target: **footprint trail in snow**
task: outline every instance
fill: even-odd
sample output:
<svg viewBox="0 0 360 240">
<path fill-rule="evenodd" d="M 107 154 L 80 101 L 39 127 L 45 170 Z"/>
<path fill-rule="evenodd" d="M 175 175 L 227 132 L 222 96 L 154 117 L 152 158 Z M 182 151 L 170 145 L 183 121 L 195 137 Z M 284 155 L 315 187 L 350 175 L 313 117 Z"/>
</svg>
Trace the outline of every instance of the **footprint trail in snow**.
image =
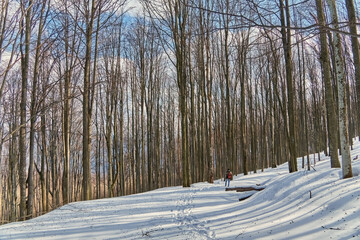
<svg viewBox="0 0 360 240">
<path fill-rule="evenodd" d="M 206 227 L 206 222 L 203 222 L 197 218 L 193 211 L 194 209 L 194 200 L 197 192 L 202 190 L 193 186 L 183 193 L 176 203 L 176 210 L 174 218 L 174 221 L 178 224 L 178 228 L 182 234 L 185 239 L 200 239 L 204 240 L 209 239 L 215 239 L 215 232 L 211 231 L 209 227 Z"/>
</svg>

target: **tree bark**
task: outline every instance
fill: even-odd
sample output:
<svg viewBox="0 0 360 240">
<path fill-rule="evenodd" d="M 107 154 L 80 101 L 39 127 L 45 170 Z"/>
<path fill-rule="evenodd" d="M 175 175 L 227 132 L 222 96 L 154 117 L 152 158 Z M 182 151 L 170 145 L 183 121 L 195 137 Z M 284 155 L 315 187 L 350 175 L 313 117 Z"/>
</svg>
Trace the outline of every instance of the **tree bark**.
<svg viewBox="0 0 360 240">
<path fill-rule="evenodd" d="M 347 103 L 346 84 L 346 80 L 344 72 L 344 63 L 341 43 L 340 34 L 338 33 L 333 33 L 334 44 L 335 64 L 337 76 L 338 89 L 339 107 L 339 123 L 340 141 L 342 157 L 342 168 L 343 178 L 347 178 L 352 177 L 352 171 L 350 150 L 348 138 L 348 128 Z M 337 11 L 336 7 L 335 0 L 327 0 L 330 9 L 332 21 L 335 29 L 339 29 L 338 22 Z"/>
<path fill-rule="evenodd" d="M 289 172 L 293 172 L 297 171 L 297 163 L 296 156 L 297 158 L 296 149 L 295 122 L 295 109 L 294 98 L 293 75 L 292 59 L 291 39 L 290 16 L 289 9 L 289 5 L 288 0 L 285 0 L 285 6 L 284 4 L 284 0 L 280 0 L 281 25 L 282 26 L 281 30 L 285 61 L 286 67 L 286 80 L 287 86 L 288 108 L 287 106 L 288 112 L 288 119 L 285 121 L 288 121 L 289 131 L 288 137 L 289 143 L 290 156 L 289 163 Z"/>
<path fill-rule="evenodd" d="M 320 27 L 320 48 L 321 46 L 320 55 L 320 60 L 322 67 L 322 71 L 323 79 L 325 86 L 325 99 L 327 112 L 328 124 L 329 142 L 331 162 L 331 168 L 340 168 L 340 162 L 338 156 L 338 124 L 335 106 L 335 102 L 333 94 L 333 88 L 331 83 L 330 64 L 328 49 L 327 36 L 325 25 L 325 18 L 323 10 L 323 0 L 316 0 L 316 4 L 317 10 L 318 20 Z"/>
<path fill-rule="evenodd" d="M 95 17 L 96 7 L 96 1 L 92 0 L 90 6 L 91 10 L 90 11 L 89 16 L 86 16 L 86 33 L 85 37 L 86 45 L 85 61 L 84 68 L 84 80 L 83 103 L 83 153 L 82 157 L 83 167 L 83 171 L 82 192 L 83 190 L 82 199 L 85 200 L 92 200 L 92 190 L 91 167 L 91 111 L 92 113 L 90 97 L 91 96 L 90 75 L 90 70 L 92 50 L 92 38 L 94 21 Z"/>
<path fill-rule="evenodd" d="M 27 5 L 24 1 L 21 2 L 23 14 L 24 16 L 25 26 L 23 26 L 22 36 L 25 38 L 21 40 L 21 58 L 22 80 L 21 94 L 20 113 L 20 127 L 19 146 L 20 158 L 19 173 L 20 195 L 20 216 L 21 220 L 25 220 L 27 214 L 26 211 L 27 207 L 26 194 L 27 183 L 26 178 L 26 154 L 26 112 L 27 92 L 28 86 L 30 47 L 31 24 L 32 2 L 33 1 L 29 0 Z"/>
<path fill-rule="evenodd" d="M 357 126 L 358 134 L 360 131 L 360 50 L 359 43 L 357 35 L 356 14 L 356 13 L 353 0 L 346 0 L 346 6 L 348 14 L 349 22 L 349 26 L 350 32 L 352 35 L 351 37 L 352 49 L 355 72 L 356 94 L 357 98 Z"/>
</svg>

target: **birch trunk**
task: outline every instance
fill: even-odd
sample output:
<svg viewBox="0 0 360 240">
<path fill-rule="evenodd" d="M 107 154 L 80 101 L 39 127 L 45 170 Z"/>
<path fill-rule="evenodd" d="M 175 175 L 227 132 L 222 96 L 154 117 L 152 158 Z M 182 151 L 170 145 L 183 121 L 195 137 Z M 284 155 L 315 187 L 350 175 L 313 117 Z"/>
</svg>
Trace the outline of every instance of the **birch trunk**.
<svg viewBox="0 0 360 240">
<path fill-rule="evenodd" d="M 350 150 L 348 138 L 348 126 L 347 105 L 346 82 L 344 71 L 344 63 L 342 51 L 341 41 L 339 33 L 334 33 L 333 35 L 334 45 L 335 63 L 338 87 L 339 115 L 339 125 L 340 141 L 342 157 L 342 168 L 343 178 L 347 178 L 352 177 L 352 173 L 351 160 Z M 326 0 L 328 4 L 330 9 L 332 22 L 335 29 L 339 29 L 337 13 L 336 5 L 334 0 Z"/>
</svg>

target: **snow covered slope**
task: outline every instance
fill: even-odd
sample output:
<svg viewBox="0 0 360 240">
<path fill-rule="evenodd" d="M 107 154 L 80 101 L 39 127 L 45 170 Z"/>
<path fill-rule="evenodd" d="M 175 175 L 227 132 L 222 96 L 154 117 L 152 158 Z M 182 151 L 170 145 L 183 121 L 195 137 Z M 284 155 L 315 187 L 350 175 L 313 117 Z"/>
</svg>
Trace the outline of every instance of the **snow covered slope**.
<svg viewBox="0 0 360 240">
<path fill-rule="evenodd" d="M 317 163 L 311 171 L 302 170 L 299 158 L 299 171 L 289 174 L 287 163 L 275 169 L 268 169 L 261 173 L 235 176 L 230 187 L 255 186 L 259 184 L 265 187 L 263 191 L 255 192 L 253 196 L 241 202 L 239 198 L 249 195 L 249 192 L 239 193 L 231 191 L 225 191 L 224 182 L 218 179 L 214 184 L 202 183 L 193 184 L 190 188 L 174 187 L 164 188 L 145 193 L 122 197 L 81 202 L 71 203 L 40 217 L 27 221 L 8 224 L 0 226 L 0 239 L 135 239 L 278 239 L 360 239 L 360 179 L 359 174 L 360 160 L 353 160 L 353 169 L 356 176 L 350 179 L 341 180 L 341 169 L 331 169 L 329 159 L 322 155 L 321 161 Z M 357 141 L 352 152 L 353 158 L 360 153 L 360 145 Z"/>
</svg>

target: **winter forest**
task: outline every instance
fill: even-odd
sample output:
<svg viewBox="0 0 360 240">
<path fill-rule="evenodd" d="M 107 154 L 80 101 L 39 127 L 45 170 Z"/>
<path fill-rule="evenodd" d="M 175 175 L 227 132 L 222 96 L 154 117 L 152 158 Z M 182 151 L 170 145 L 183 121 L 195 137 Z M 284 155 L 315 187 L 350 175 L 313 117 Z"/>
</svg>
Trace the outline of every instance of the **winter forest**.
<svg viewBox="0 0 360 240">
<path fill-rule="evenodd" d="M 1 0 L 0 31 L 0 224 L 29 219 L 43 214 L 70 202 L 134 194 L 168 186 L 188 187 L 193 183 L 221 179 L 229 167 L 234 174 L 250 174 L 288 162 L 289 172 L 298 171 L 295 158 L 303 156 L 303 168 L 310 169 L 310 158 L 316 153 L 323 152 L 331 157 L 329 168 L 342 168 L 343 178 L 352 177 L 351 156 L 352 138 L 360 134 L 360 22 L 359 18 L 360 2 L 356 0 L 157 0 L 140 0 L 136 3 L 130 0 Z"/>
</svg>

